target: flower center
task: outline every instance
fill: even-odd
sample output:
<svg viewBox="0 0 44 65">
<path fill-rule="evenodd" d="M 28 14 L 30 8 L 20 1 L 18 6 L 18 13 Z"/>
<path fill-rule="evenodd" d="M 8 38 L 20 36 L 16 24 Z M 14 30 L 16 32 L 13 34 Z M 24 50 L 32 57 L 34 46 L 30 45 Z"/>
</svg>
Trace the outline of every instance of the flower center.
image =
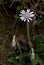
<svg viewBox="0 0 44 65">
<path fill-rule="evenodd" d="M 24 14 L 23 15 L 24 18 L 29 18 L 29 13 L 26 13 Z"/>
</svg>

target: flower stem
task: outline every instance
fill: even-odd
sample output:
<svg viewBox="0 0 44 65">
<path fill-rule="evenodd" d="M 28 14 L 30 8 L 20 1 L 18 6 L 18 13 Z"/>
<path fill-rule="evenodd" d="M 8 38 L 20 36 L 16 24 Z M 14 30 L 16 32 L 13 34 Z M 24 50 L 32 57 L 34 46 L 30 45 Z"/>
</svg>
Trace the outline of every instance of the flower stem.
<svg viewBox="0 0 44 65">
<path fill-rule="evenodd" d="M 33 46 L 30 40 L 29 28 L 29 23 L 28 21 L 26 25 L 27 31 L 28 43 L 30 48 L 30 50 Z"/>
</svg>

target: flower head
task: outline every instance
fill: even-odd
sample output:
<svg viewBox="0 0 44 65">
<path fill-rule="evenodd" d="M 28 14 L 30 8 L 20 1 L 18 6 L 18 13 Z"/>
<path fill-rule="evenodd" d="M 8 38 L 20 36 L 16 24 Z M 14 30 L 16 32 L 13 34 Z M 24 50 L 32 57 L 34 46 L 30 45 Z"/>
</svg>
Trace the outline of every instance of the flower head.
<svg viewBox="0 0 44 65">
<path fill-rule="evenodd" d="M 28 8 L 25 12 L 25 10 L 21 10 L 19 15 L 21 20 L 25 22 L 27 20 L 29 22 L 32 21 L 32 17 L 34 17 L 34 13 L 29 11 L 31 10 L 29 9 Z M 29 20 L 30 20 L 31 21 L 29 21 Z"/>
</svg>

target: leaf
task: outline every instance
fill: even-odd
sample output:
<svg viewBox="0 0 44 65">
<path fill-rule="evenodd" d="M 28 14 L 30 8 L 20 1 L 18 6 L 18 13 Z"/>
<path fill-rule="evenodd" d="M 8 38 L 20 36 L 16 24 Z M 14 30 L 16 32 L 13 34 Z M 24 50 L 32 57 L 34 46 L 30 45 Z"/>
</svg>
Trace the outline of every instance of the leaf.
<svg viewBox="0 0 44 65">
<path fill-rule="evenodd" d="M 44 18 L 38 17 L 37 20 L 38 24 L 43 23 L 44 22 Z"/>
<path fill-rule="evenodd" d="M 17 9 L 18 11 L 22 9 L 22 6 L 18 6 Z"/>
<path fill-rule="evenodd" d="M 31 62 L 34 64 L 32 65 L 36 65 L 39 61 L 39 57 L 36 53 L 35 55 L 35 59 L 31 59 Z"/>
<path fill-rule="evenodd" d="M 4 46 L 0 45 L 0 49 Z"/>
<path fill-rule="evenodd" d="M 12 58 L 8 58 L 8 62 L 12 62 L 12 63 L 16 62 L 16 58 L 14 57 L 10 57 Z"/>
<path fill-rule="evenodd" d="M 44 62 L 42 62 L 41 65 L 44 65 Z"/>
<path fill-rule="evenodd" d="M 34 48 L 35 48 L 35 52 L 44 52 L 44 44 L 42 44 L 42 40 L 44 39 L 44 35 L 40 34 L 41 35 L 37 35 L 33 40 Z"/>
<path fill-rule="evenodd" d="M 2 51 L 4 47 L 2 46 L 4 45 L 0 45 L 0 51 Z"/>
<path fill-rule="evenodd" d="M 14 15 L 14 18 L 18 19 L 20 17 L 18 15 Z"/>
<path fill-rule="evenodd" d="M 30 57 L 26 55 L 25 57 L 25 54 L 19 57 L 19 61 L 21 65 L 32 65 L 31 60 L 30 62 Z"/>
<path fill-rule="evenodd" d="M 19 61 L 21 65 L 25 65 L 25 56 L 21 56 L 19 59 Z"/>
</svg>

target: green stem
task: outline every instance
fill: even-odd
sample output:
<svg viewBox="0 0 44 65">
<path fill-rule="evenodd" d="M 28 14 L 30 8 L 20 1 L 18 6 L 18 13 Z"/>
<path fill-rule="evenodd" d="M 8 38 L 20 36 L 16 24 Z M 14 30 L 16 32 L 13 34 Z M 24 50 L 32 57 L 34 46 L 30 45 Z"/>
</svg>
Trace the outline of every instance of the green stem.
<svg viewBox="0 0 44 65">
<path fill-rule="evenodd" d="M 27 22 L 26 29 L 27 27 L 27 31 L 28 43 L 30 48 L 34 47 L 33 46 L 30 40 L 29 28 L 29 22 Z"/>
</svg>

